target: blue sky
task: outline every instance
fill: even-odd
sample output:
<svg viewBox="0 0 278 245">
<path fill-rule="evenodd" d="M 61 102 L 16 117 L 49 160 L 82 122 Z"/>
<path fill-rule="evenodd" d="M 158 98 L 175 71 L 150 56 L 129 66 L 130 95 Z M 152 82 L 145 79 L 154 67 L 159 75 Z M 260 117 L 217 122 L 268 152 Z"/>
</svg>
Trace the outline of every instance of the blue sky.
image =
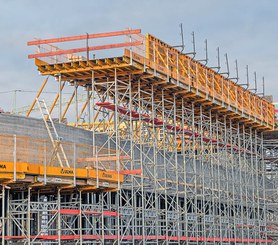
<svg viewBox="0 0 278 245">
<path fill-rule="evenodd" d="M 33 60 L 28 60 L 27 55 L 33 52 L 33 48 L 26 45 L 27 41 L 31 40 L 35 37 L 46 38 L 121 30 L 127 28 L 141 28 L 143 33 L 150 33 L 170 44 L 175 45 L 180 42 L 179 29 L 179 23 L 183 23 L 186 51 L 190 51 L 191 47 L 190 40 L 190 35 L 193 30 L 196 36 L 197 58 L 204 58 L 204 40 L 208 38 L 209 56 L 210 66 L 216 66 L 216 47 L 220 47 L 222 62 L 224 68 L 224 54 L 228 53 L 231 73 L 234 73 L 234 60 L 238 59 L 241 82 L 245 83 L 245 66 L 249 64 L 250 80 L 253 80 L 253 71 L 257 72 L 259 86 L 261 86 L 261 77 L 265 75 L 266 85 L 266 93 L 274 95 L 274 100 L 278 102 L 278 85 L 277 81 L 278 65 L 278 1 L 274 0 L 197 0 L 193 1 L 183 0 L 143 0 L 139 1 L 125 0 L 90 0 L 50 0 L 46 1 L 36 0 L 0 0 L 1 13 L 0 18 L 0 28 L 1 32 L 0 45 L 1 49 L 0 66 L 0 106 L 9 111 L 13 101 L 14 93 L 4 93 L 2 92 L 18 89 L 29 91 L 37 91 L 44 79 L 38 74 Z M 24 92 L 17 92 L 17 104 L 30 104 L 35 94 Z M 54 81 L 47 89 L 53 92 L 56 88 Z"/>
</svg>

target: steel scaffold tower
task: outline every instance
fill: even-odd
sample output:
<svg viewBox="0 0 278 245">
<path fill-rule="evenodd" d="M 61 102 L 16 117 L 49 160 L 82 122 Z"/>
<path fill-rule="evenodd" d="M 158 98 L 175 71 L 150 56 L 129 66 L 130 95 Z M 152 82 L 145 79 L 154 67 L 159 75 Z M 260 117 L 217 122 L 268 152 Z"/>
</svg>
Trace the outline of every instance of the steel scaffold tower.
<svg viewBox="0 0 278 245">
<path fill-rule="evenodd" d="M 131 155 L 133 168 L 143 168 L 144 176 L 132 176 L 130 182 L 126 180 L 119 197 L 120 201 L 130 193 L 130 198 L 140 199 L 128 203 L 129 208 L 133 211 L 135 224 L 140 224 L 138 228 L 134 230 L 134 225 L 129 226 L 135 231 L 133 239 L 147 243 L 165 243 L 178 244 L 192 242 L 240 242 L 257 242 L 266 243 L 266 212 L 265 207 L 263 165 L 261 161 L 262 151 L 262 140 L 256 131 L 251 129 L 247 131 L 243 125 L 236 124 L 236 128 L 232 123 L 225 118 L 221 118 L 210 111 L 204 112 L 202 105 L 194 105 L 189 109 L 181 104 L 180 115 L 175 106 L 178 99 L 174 97 L 175 104 L 164 98 L 164 92 L 153 94 L 141 89 L 141 81 L 132 80 L 124 86 L 123 82 L 116 78 L 109 85 L 115 97 L 122 98 L 125 93 L 131 95 L 125 101 L 120 100 L 107 110 L 102 109 L 109 119 L 110 112 L 121 114 L 117 125 L 112 128 L 111 140 L 123 151 Z M 150 117 L 153 122 L 157 115 L 161 115 L 163 123 L 158 126 L 149 123 Z M 122 135 L 120 142 L 115 142 L 114 137 L 117 131 Z M 104 108 L 108 103 L 99 102 L 95 104 Z M 194 133 L 190 136 L 185 135 L 185 129 Z M 130 92 L 131 85 L 136 88 L 134 93 Z M 170 123 L 177 126 L 167 127 L 165 122 Z M 146 115 L 151 115 L 147 122 L 145 121 Z M 107 119 L 103 117 L 104 126 Z M 178 139 L 182 142 L 179 148 Z M 128 204 L 120 205 L 121 209 Z M 124 235 L 120 243 L 124 243 Z M 165 109 L 165 102 L 169 103 Z M 130 108 L 124 112 L 123 108 Z M 104 101 L 102 96 L 99 101 Z M 128 164 L 127 169 L 132 169 Z M 160 96 L 159 100 L 153 100 Z M 211 139 L 217 139 L 216 143 Z M 208 138 L 212 140 L 203 140 Z M 114 90 L 118 88 L 118 92 Z M 119 93 L 118 97 L 115 93 Z"/>
<path fill-rule="evenodd" d="M 269 222 L 268 223 L 268 235 L 274 240 L 273 244 L 278 244 L 278 225 L 277 221 L 278 207 L 278 177 L 277 159 L 278 153 L 278 143 L 277 130 L 273 131 L 267 132 L 264 133 L 264 158 L 266 166 L 266 196 L 268 200 L 267 203 L 268 214 L 267 212 Z"/>
<path fill-rule="evenodd" d="M 273 107 L 268 102 L 234 84 L 220 75 L 150 35 L 145 38 L 138 35 L 141 31 L 135 30 L 66 38 L 34 41 L 28 44 L 41 45 L 56 42 L 94 38 L 127 35 L 130 42 L 90 47 L 78 51 L 96 50 L 117 47 L 128 47 L 123 57 L 92 59 L 74 55 L 68 50 L 56 49 L 29 56 L 36 59 L 36 64 L 43 75 L 55 75 L 59 84 L 58 95 L 59 108 L 58 117 L 61 121 L 65 114 L 61 105 L 63 85 L 66 80 L 76 90 L 78 86 L 84 86 L 88 101 L 81 107 L 75 100 L 74 116 L 75 125 L 79 126 L 78 118 L 87 109 L 86 128 L 92 132 L 92 149 L 85 162 L 92 161 L 97 172 L 94 188 L 83 186 L 54 185 L 45 191 L 44 185 L 28 185 L 22 190 L 3 190 L 2 194 L 7 196 L 6 209 L 2 211 L 2 238 L 11 244 L 183 244 L 270 244 L 273 238 L 268 238 L 269 223 L 273 215 L 265 190 L 267 182 L 265 172 L 263 141 L 262 131 L 273 127 L 272 112 Z M 100 181 L 99 170 L 108 171 L 100 174 L 110 174 L 111 165 L 114 165 L 113 172 L 118 174 L 117 186 L 110 188 Z M 104 150 L 110 158 L 104 165 L 103 155 Z M 42 59 L 55 56 L 55 61 Z M 124 182 L 120 181 L 120 176 L 125 173 Z M 2 185 L 10 188 L 8 182 Z"/>
</svg>

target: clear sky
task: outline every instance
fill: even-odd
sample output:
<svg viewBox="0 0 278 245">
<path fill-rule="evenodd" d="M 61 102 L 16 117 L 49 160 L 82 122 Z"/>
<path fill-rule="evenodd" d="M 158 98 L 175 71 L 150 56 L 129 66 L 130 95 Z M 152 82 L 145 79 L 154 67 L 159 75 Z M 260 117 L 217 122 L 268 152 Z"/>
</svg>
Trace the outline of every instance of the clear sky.
<svg viewBox="0 0 278 245">
<path fill-rule="evenodd" d="M 216 66 L 216 48 L 220 46 L 220 55 L 224 72 L 224 54 L 228 53 L 231 74 L 235 74 L 234 60 L 238 59 L 241 83 L 245 83 L 245 65 L 249 65 L 251 85 L 253 83 L 253 72 L 257 71 L 258 85 L 261 90 L 261 77 L 265 76 L 266 86 L 266 94 L 272 94 L 275 101 L 278 101 L 278 85 L 277 81 L 278 67 L 278 0 L 155 0 L 142 0 L 138 1 L 126 0 L 50 0 L 46 1 L 38 0 L 0 0 L 0 28 L 1 32 L 0 41 L 1 52 L 0 61 L 0 107 L 10 111 L 14 98 L 14 93 L 8 91 L 14 90 L 37 91 L 44 79 L 38 74 L 33 60 L 28 60 L 27 55 L 34 52 L 34 48 L 26 46 L 26 42 L 31 40 L 35 37 L 47 38 L 122 30 L 128 27 L 133 28 L 141 28 L 143 33 L 150 33 L 170 44 L 175 45 L 180 43 L 179 23 L 183 23 L 186 51 L 191 51 L 191 32 L 195 31 L 197 58 L 204 58 L 204 40 L 208 38 L 209 66 Z M 17 92 L 17 105 L 30 104 L 35 95 L 33 92 Z M 56 88 L 55 82 L 46 89 L 53 92 Z"/>
</svg>

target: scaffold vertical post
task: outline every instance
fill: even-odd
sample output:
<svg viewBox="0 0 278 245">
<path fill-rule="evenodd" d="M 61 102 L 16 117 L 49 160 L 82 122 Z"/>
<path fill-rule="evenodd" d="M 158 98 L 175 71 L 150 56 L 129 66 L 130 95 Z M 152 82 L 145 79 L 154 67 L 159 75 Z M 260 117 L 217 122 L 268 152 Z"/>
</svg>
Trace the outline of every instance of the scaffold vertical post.
<svg viewBox="0 0 278 245">
<path fill-rule="evenodd" d="M 45 140 L 43 145 L 44 147 L 44 157 L 43 161 L 44 167 L 44 185 L 46 185 L 47 181 L 47 151 L 46 146 L 47 148 L 46 142 Z"/>
<path fill-rule="evenodd" d="M 12 232 L 11 220 L 10 213 L 10 189 L 7 189 L 7 209 L 6 207 L 7 211 L 6 217 L 7 219 L 7 236 L 10 236 Z"/>
<path fill-rule="evenodd" d="M 27 222 L 26 226 L 27 230 L 27 237 L 28 245 L 32 244 L 31 243 L 31 206 L 30 208 L 31 202 L 30 204 L 31 200 L 31 187 L 28 187 L 27 198 Z"/>
<path fill-rule="evenodd" d="M 82 217 L 83 213 L 82 206 L 82 192 L 83 191 L 79 190 L 79 227 L 80 245 L 84 244 L 83 243 L 83 228 Z"/>
<path fill-rule="evenodd" d="M 59 188 L 58 187 L 57 194 L 57 202 L 58 210 L 57 208 L 58 215 L 57 213 L 58 217 L 57 220 L 57 224 L 58 240 L 58 245 L 61 245 L 61 234 L 62 230 L 60 229 L 62 229 L 61 218 L 61 192 L 60 194 L 61 189 Z"/>
<path fill-rule="evenodd" d="M 14 182 L 16 181 L 17 177 L 17 138 L 15 134 L 14 136 L 14 144 L 13 155 L 14 165 L 13 178 Z"/>
<path fill-rule="evenodd" d="M 74 172 L 73 179 L 74 177 L 73 181 L 73 184 L 75 188 L 76 186 L 76 143 L 74 143 L 73 146 L 73 164 Z M 81 196 L 80 197 L 81 199 Z"/>
<path fill-rule="evenodd" d="M 5 187 L 6 186 L 2 185 L 2 192 L 1 196 L 2 200 L 2 213 L 1 224 L 2 222 L 1 227 L 1 233 L 2 237 L 1 242 L 2 240 L 2 245 L 5 245 L 5 225 L 6 227 L 5 220 L 5 213 L 6 209 L 5 204 Z M 8 203 L 7 205 L 9 205 Z"/>
<path fill-rule="evenodd" d="M 76 81 L 74 81 L 75 97 L 75 127 L 78 127 L 78 86 Z"/>
<path fill-rule="evenodd" d="M 58 85 L 59 93 L 58 91 L 59 98 L 59 102 L 58 113 L 59 123 L 61 123 L 62 115 L 62 79 L 61 81 L 62 77 L 60 73 L 58 76 Z"/>
<path fill-rule="evenodd" d="M 91 107 L 90 109 L 91 105 L 91 98 L 92 100 L 91 95 L 89 88 L 89 85 L 87 85 L 87 102 L 88 100 L 87 104 L 87 108 L 88 120 L 88 127 L 86 128 L 90 129 L 91 121 Z"/>
</svg>

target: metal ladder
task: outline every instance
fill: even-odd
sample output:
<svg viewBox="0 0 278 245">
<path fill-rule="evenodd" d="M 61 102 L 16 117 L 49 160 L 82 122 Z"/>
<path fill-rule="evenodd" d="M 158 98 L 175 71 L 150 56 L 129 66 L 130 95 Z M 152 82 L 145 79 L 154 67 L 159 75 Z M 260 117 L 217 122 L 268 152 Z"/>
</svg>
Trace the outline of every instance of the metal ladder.
<svg viewBox="0 0 278 245">
<path fill-rule="evenodd" d="M 36 100 L 40 111 L 47 130 L 53 146 L 53 151 L 50 160 L 49 164 L 51 165 L 55 160 L 57 158 L 61 167 L 70 167 L 69 163 L 63 148 L 62 143 L 62 139 L 58 134 L 48 109 L 44 100 L 40 100 L 37 98 Z"/>
</svg>

